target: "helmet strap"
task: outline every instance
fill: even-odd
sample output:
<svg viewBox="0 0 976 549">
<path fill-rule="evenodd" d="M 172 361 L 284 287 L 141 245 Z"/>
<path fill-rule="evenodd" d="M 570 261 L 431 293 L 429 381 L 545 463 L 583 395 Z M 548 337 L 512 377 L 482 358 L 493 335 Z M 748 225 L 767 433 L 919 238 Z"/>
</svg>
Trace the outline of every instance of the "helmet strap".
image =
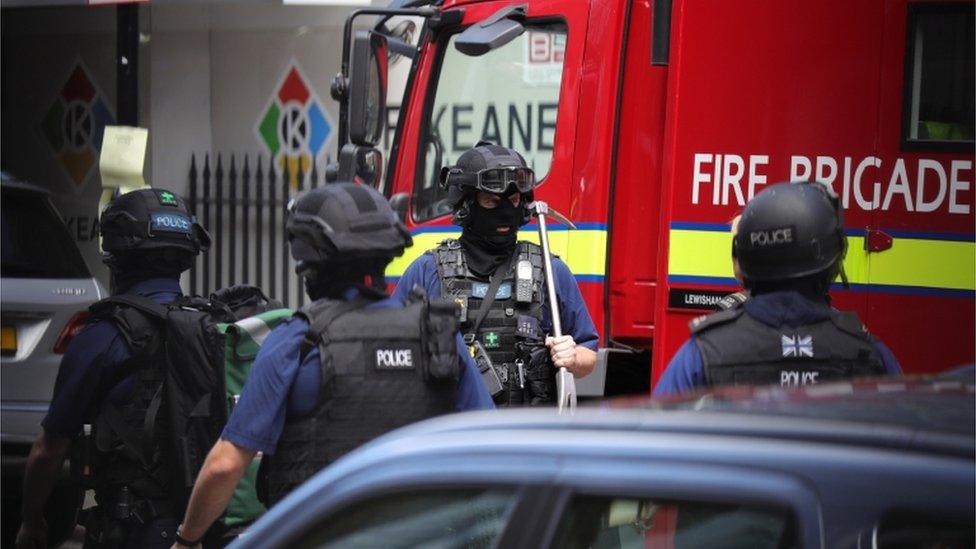
<svg viewBox="0 0 976 549">
<path fill-rule="evenodd" d="M 839 259 L 838 264 L 839 273 L 842 283 L 845 290 L 850 289 L 850 285 L 843 264 L 844 263 Z"/>
<path fill-rule="evenodd" d="M 471 194 L 463 198 L 453 215 L 452 222 L 463 229 L 469 225 L 471 220 L 471 211 L 472 205 L 475 199 L 475 194 Z"/>
</svg>

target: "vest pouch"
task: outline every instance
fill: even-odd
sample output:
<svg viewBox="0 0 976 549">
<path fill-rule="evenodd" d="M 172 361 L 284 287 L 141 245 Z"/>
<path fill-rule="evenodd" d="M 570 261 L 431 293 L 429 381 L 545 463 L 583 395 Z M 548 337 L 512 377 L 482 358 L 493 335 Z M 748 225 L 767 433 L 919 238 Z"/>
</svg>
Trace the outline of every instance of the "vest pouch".
<svg viewBox="0 0 976 549">
<path fill-rule="evenodd" d="M 444 380 L 449 379 L 457 379 L 459 375 L 459 365 L 456 335 L 458 327 L 457 303 L 449 299 L 432 299 L 427 304 L 425 317 L 426 321 L 422 336 L 422 343 L 427 351 L 428 360 L 425 378 Z"/>
<path fill-rule="evenodd" d="M 555 370 L 552 366 L 549 359 L 550 355 L 548 348 L 540 342 L 526 341 L 520 341 L 516 343 L 516 351 L 519 359 L 523 360 L 525 372 L 525 376 L 527 380 L 553 380 L 555 375 Z"/>
</svg>

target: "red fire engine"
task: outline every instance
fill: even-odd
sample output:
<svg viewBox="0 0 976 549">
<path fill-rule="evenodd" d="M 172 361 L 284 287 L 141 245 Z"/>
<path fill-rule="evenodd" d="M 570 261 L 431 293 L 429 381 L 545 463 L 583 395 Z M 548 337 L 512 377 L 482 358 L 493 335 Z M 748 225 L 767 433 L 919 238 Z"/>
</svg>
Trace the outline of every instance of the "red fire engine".
<svg viewBox="0 0 976 549">
<path fill-rule="evenodd" d="M 393 281 L 415 257 L 455 230 L 435 174 L 481 138 L 524 151 L 542 181 L 536 196 L 574 221 L 579 229 L 551 228 L 552 247 L 574 271 L 609 356 L 608 393 L 644 390 L 658 378 L 687 333 L 688 321 L 713 309 L 717 299 L 738 289 L 731 269 L 729 222 L 763 186 L 782 181 L 814 179 L 830 184 L 843 200 L 850 248 L 845 263 L 851 287 L 831 291 L 837 308 L 856 310 L 872 332 L 889 344 L 907 372 L 935 371 L 974 362 L 976 255 L 974 181 L 974 3 L 896 0 L 789 2 L 717 2 L 705 0 L 511 0 L 430 2 L 402 0 L 387 10 L 363 10 L 384 15 L 376 30 L 386 29 L 391 16 L 418 15 L 426 21 L 416 47 L 361 32 L 355 42 L 346 103 L 367 107 L 344 107 L 341 136 L 354 135 L 341 154 L 346 166 L 369 164 L 378 131 L 356 131 L 358 112 L 375 124 L 376 96 L 358 88 L 366 58 L 375 63 L 373 82 L 384 83 L 388 75 L 384 47 L 405 61 L 406 86 L 383 188 L 404 214 L 415 237 L 415 247 L 387 271 Z M 532 226 L 519 234 L 533 238 Z"/>
</svg>

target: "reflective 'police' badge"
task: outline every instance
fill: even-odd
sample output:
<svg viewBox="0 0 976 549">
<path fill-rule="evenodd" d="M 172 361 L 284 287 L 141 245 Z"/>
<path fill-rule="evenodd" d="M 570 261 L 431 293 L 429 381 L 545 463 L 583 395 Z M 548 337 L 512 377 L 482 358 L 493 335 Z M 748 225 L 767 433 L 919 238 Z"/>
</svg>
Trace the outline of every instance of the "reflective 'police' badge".
<svg viewBox="0 0 976 549">
<path fill-rule="evenodd" d="M 150 235 L 161 232 L 187 234 L 192 234 L 193 223 L 192 219 L 184 214 L 172 212 L 152 212 L 150 220 Z"/>
<path fill-rule="evenodd" d="M 499 285 L 494 298 L 497 300 L 503 300 L 510 299 L 512 295 L 512 286 L 511 282 L 504 282 Z M 489 283 L 479 282 L 474 282 L 472 286 L 472 297 L 482 299 L 486 298 L 489 287 Z"/>
<path fill-rule="evenodd" d="M 371 342 L 366 344 L 365 349 L 367 363 L 375 370 L 398 371 L 413 370 L 421 365 L 417 362 L 421 359 L 419 346 L 411 342 L 397 341 L 380 341 Z"/>
</svg>

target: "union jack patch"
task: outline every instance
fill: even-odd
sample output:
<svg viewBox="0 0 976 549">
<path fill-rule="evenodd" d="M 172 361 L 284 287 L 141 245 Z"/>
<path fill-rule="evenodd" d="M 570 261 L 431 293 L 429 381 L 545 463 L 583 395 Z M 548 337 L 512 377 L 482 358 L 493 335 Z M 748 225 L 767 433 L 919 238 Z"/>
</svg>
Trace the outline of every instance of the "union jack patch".
<svg viewBox="0 0 976 549">
<path fill-rule="evenodd" d="M 812 335 L 802 336 L 794 334 L 793 336 L 781 335 L 783 357 L 814 357 L 812 339 Z"/>
</svg>

